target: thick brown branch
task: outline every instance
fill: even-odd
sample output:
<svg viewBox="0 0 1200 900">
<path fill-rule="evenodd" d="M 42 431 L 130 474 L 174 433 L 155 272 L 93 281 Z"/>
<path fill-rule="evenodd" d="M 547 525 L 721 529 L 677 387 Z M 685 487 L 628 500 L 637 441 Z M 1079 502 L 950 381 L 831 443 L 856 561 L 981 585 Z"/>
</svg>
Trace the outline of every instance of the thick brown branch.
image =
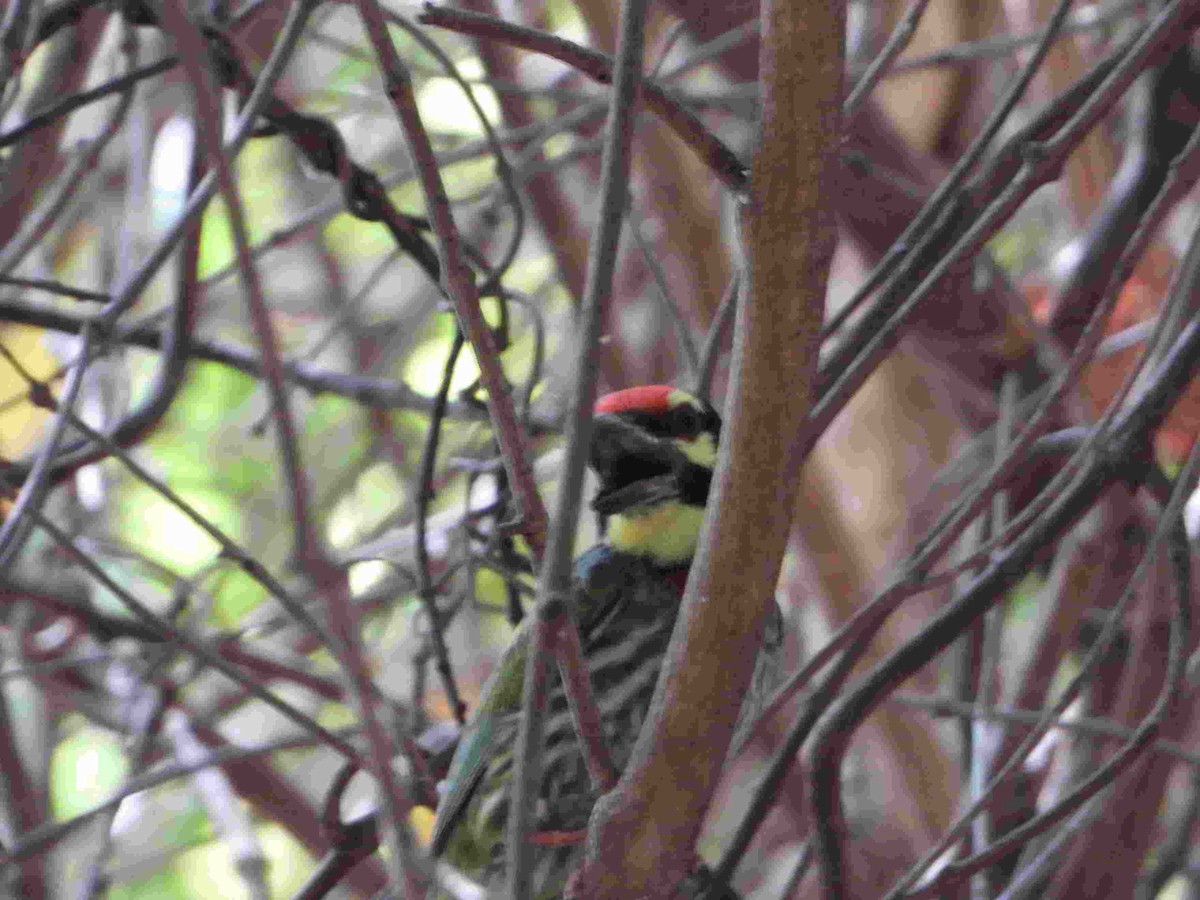
<svg viewBox="0 0 1200 900">
<path fill-rule="evenodd" d="M 833 235 L 830 198 L 839 128 L 842 75 L 844 7 L 814 1 L 763 6 L 763 122 L 746 219 L 751 291 L 738 319 L 734 375 L 720 462 L 715 479 L 716 514 L 710 516 L 647 725 L 619 786 L 596 805 L 585 861 L 573 888 L 575 897 L 672 897 L 696 865 L 695 843 L 711 799 L 750 677 L 787 539 L 800 460 L 799 426 L 808 410 Z"/>
</svg>

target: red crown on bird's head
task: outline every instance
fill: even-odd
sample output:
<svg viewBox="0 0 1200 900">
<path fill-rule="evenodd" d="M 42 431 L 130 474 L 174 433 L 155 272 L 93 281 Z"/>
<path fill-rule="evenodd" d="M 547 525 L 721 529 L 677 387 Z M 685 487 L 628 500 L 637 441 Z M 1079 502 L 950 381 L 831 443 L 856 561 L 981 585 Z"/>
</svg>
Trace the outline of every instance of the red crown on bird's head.
<svg viewBox="0 0 1200 900">
<path fill-rule="evenodd" d="M 598 399 L 594 408 L 595 414 L 619 414 L 623 412 L 636 411 L 650 413 L 665 413 L 671 409 L 671 396 L 677 389 L 668 385 L 642 385 L 612 392 Z"/>
</svg>

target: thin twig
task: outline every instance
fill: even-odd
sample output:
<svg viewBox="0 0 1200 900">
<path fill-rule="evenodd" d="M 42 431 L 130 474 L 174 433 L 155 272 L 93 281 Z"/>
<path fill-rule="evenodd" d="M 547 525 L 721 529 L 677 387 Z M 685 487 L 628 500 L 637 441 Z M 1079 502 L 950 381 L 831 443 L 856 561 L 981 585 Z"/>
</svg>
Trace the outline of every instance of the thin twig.
<svg viewBox="0 0 1200 900">
<path fill-rule="evenodd" d="M 478 37 L 495 39 L 557 59 L 578 70 L 586 76 L 603 84 L 615 83 L 612 62 L 607 55 L 545 32 L 517 25 L 492 17 L 447 7 L 427 5 L 419 18 L 422 22 Z M 654 83 L 641 79 L 639 83 L 639 97 L 649 109 L 661 117 L 731 191 L 740 194 L 746 190 L 749 170 L 736 154 L 718 138 L 695 116 Z"/>
<path fill-rule="evenodd" d="M 431 223 L 437 236 L 446 290 L 455 306 L 460 324 L 475 353 L 482 383 L 488 394 L 488 407 L 522 517 L 520 528 L 533 549 L 535 557 L 541 558 L 545 545 L 546 514 L 533 477 L 527 441 L 514 412 L 509 388 L 500 364 L 493 336 L 479 306 L 479 293 L 470 271 L 462 260 L 459 237 L 434 153 L 417 107 L 411 80 L 388 35 L 386 24 L 377 5 L 369 0 L 359 0 L 359 8 L 370 39 L 379 60 L 389 99 L 394 107 L 419 176 Z"/>
<path fill-rule="evenodd" d="M 600 351 L 599 336 L 604 306 L 609 303 L 628 192 L 632 137 L 631 123 L 638 79 L 642 64 L 645 3 L 641 0 L 623 0 L 617 54 L 602 158 L 598 223 L 590 248 L 586 284 L 577 325 L 580 331 L 579 352 L 566 431 L 566 452 L 549 543 L 540 576 L 530 650 L 525 667 L 522 707 L 510 793 L 506 898 L 520 900 L 533 895 L 533 853 L 528 837 L 533 828 L 534 808 L 541 782 L 541 762 L 546 711 L 545 694 L 550 653 L 556 648 L 562 628 L 576 627 L 564 604 L 570 587 L 570 556 L 580 507 Z M 566 638 L 570 642 L 566 664 L 578 645 L 578 636 Z M 565 687 L 585 687 L 581 679 L 566 678 Z M 591 703 L 573 698 L 572 704 L 585 711 Z M 596 723 L 584 723 L 582 730 L 586 733 Z"/>
</svg>

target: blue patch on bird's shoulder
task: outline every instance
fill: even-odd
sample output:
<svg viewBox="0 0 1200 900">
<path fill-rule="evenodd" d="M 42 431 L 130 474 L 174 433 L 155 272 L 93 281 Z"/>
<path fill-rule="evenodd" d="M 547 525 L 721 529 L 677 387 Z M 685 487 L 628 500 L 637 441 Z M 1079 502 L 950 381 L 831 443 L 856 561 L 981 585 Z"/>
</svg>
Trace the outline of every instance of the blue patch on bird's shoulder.
<svg viewBox="0 0 1200 900">
<path fill-rule="evenodd" d="M 625 556 L 606 544 L 601 543 L 594 546 L 575 559 L 575 572 L 577 579 L 586 584 L 598 574 L 617 562 L 619 557 Z"/>
<path fill-rule="evenodd" d="M 604 594 L 623 586 L 651 584 L 659 581 L 668 585 L 681 595 L 690 566 L 690 560 L 683 563 L 663 566 L 655 564 L 653 560 L 615 548 L 611 544 L 603 543 L 594 546 L 575 559 L 575 580 L 589 594 Z"/>
<path fill-rule="evenodd" d="M 606 543 L 595 545 L 575 559 L 575 580 L 588 595 L 601 595 L 630 584 L 645 582 L 653 578 L 654 568 L 646 559 L 622 551 Z"/>
</svg>

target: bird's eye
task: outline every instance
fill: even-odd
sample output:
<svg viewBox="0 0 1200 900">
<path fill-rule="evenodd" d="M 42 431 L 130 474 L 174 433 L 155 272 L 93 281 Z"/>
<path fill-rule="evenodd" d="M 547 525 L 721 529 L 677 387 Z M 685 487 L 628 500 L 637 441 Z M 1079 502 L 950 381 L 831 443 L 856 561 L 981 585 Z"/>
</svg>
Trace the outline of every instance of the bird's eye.
<svg viewBox="0 0 1200 900">
<path fill-rule="evenodd" d="M 677 436 L 693 436 L 700 433 L 703 429 L 702 413 L 690 404 L 683 404 L 672 411 L 672 433 Z"/>
</svg>

